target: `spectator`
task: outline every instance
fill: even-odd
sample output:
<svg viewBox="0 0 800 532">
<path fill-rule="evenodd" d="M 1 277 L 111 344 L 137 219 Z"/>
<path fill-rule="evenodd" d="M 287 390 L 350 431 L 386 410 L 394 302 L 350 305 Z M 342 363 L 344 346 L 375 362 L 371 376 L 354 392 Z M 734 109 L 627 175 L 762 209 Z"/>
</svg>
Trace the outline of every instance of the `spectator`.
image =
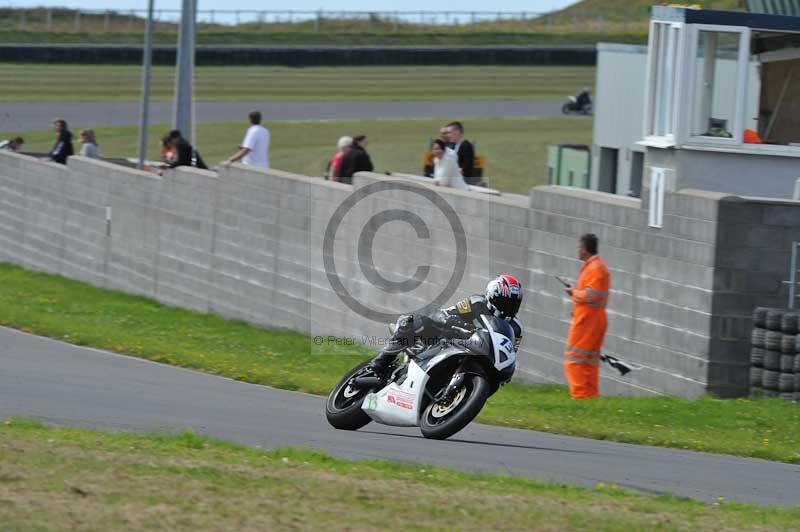
<svg viewBox="0 0 800 532">
<path fill-rule="evenodd" d="M 432 146 L 432 152 L 434 159 L 434 183 L 441 186 L 465 190 L 467 186 L 459 170 L 457 156 L 454 150 L 446 145 L 442 139 L 436 139 Z"/>
<path fill-rule="evenodd" d="M 243 164 L 265 168 L 269 168 L 269 161 L 268 154 L 270 142 L 270 134 L 268 130 L 261 125 L 262 116 L 260 112 L 255 110 L 249 112 L 248 116 L 250 125 L 238 152 L 225 161 L 224 164 L 227 168 L 233 163 L 241 160 Z"/>
<path fill-rule="evenodd" d="M 352 178 L 354 174 L 363 171 L 371 172 L 374 169 L 373 164 L 366 150 L 368 143 L 367 137 L 364 134 L 354 135 L 350 149 L 342 160 L 339 181 L 348 184 L 352 184 Z"/>
<path fill-rule="evenodd" d="M 53 122 L 53 128 L 56 134 L 56 142 L 45 160 L 62 164 L 66 164 L 68 157 L 74 155 L 74 150 L 72 140 L 72 134 L 69 130 L 66 121 L 60 118 L 56 118 Z"/>
<path fill-rule="evenodd" d="M 341 167 L 344 156 L 349 152 L 353 141 L 353 138 L 349 136 L 344 136 L 339 138 L 337 145 L 339 151 L 334 155 L 329 163 L 326 178 L 335 181 L 339 181 L 341 171 Z"/>
<path fill-rule="evenodd" d="M 82 147 L 79 155 L 90 158 L 99 159 L 100 155 L 94 131 L 91 129 L 85 129 L 80 131 L 79 136 Z"/>
<path fill-rule="evenodd" d="M 14 152 L 19 151 L 22 147 L 24 143 L 24 138 L 18 136 L 11 139 L 4 141 L 0 141 L 0 149 L 8 150 Z"/>
<path fill-rule="evenodd" d="M 176 156 L 170 141 L 169 134 L 164 134 L 161 138 L 162 159 L 165 164 L 169 165 L 176 160 Z"/>
<path fill-rule="evenodd" d="M 461 170 L 461 173 L 466 183 L 472 185 L 480 185 L 481 179 L 476 177 L 474 168 L 475 162 L 475 152 L 472 144 L 468 140 L 464 139 L 464 128 L 461 122 L 452 122 L 447 125 L 447 137 L 458 157 L 458 165 Z"/>
<path fill-rule="evenodd" d="M 166 168 L 175 168 L 181 166 L 193 166 L 202 169 L 208 169 L 196 149 L 184 138 L 179 130 L 171 130 L 168 134 L 169 143 L 175 155 L 174 160 L 169 164 L 165 164 L 161 166 L 162 170 Z"/>
</svg>

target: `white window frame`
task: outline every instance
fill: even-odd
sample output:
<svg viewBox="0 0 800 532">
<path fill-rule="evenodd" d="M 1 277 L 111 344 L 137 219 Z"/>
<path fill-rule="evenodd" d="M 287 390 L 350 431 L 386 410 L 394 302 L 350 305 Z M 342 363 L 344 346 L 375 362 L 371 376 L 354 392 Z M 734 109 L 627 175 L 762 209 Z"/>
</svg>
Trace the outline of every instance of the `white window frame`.
<svg viewBox="0 0 800 532">
<path fill-rule="evenodd" d="M 686 76 L 684 85 L 687 89 L 683 105 L 688 110 L 680 128 L 679 139 L 681 144 L 712 147 L 742 147 L 743 141 L 744 119 L 748 79 L 748 73 L 750 58 L 750 45 L 751 31 L 749 27 L 693 24 L 688 27 L 688 44 L 684 58 L 686 65 Z M 692 128 L 695 118 L 695 99 L 698 86 L 696 82 L 699 76 L 703 75 L 696 59 L 701 31 L 724 33 L 733 33 L 739 35 L 739 44 L 737 62 L 736 94 L 734 100 L 733 118 L 732 123 L 728 125 L 728 130 L 733 136 L 729 138 L 692 135 Z"/>
<path fill-rule="evenodd" d="M 647 81 L 644 126 L 644 143 L 664 147 L 675 146 L 679 127 L 680 114 L 678 110 L 680 106 L 684 74 L 683 69 L 686 41 L 686 27 L 683 23 L 651 20 L 649 35 L 647 67 Z"/>
</svg>

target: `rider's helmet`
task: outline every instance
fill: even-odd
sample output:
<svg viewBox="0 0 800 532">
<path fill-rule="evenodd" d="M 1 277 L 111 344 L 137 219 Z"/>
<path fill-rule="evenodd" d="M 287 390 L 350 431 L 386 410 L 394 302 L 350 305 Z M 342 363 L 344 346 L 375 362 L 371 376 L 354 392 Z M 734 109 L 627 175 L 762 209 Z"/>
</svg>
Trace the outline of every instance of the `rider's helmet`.
<svg viewBox="0 0 800 532">
<path fill-rule="evenodd" d="M 489 282 L 486 289 L 486 300 L 490 310 L 502 318 L 509 319 L 515 317 L 520 307 L 523 296 L 523 291 L 521 283 L 513 276 L 508 274 L 501 274 Z"/>
</svg>

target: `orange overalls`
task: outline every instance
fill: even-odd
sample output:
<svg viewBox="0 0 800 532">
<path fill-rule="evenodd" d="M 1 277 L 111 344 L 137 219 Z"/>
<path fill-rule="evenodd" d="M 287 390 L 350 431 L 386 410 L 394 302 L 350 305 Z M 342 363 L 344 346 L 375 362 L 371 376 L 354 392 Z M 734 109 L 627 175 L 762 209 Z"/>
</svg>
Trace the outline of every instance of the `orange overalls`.
<svg viewBox="0 0 800 532">
<path fill-rule="evenodd" d="M 598 396 L 599 367 L 601 360 L 601 350 L 607 326 L 606 308 L 610 286 L 610 275 L 607 267 L 601 259 L 595 255 L 588 259 L 583 266 L 572 294 L 574 304 L 573 319 L 569 332 L 565 352 L 565 371 L 572 399 L 594 398 Z"/>
</svg>

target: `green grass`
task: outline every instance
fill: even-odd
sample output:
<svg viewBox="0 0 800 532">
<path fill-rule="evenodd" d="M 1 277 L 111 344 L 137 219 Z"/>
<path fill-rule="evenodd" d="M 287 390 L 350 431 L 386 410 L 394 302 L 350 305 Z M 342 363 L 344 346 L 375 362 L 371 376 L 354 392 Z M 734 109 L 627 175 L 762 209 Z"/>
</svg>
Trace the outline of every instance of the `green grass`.
<svg viewBox="0 0 800 532">
<path fill-rule="evenodd" d="M 454 522 L 462 530 L 582 530 L 593 531 L 664 530 L 709 531 L 750 529 L 769 530 L 796 530 L 800 525 L 800 509 L 777 509 L 719 501 L 711 505 L 673 497 L 633 494 L 602 482 L 593 489 L 570 487 L 518 478 L 456 472 L 436 467 L 397 464 L 383 461 L 342 461 L 314 451 L 295 449 L 263 451 L 201 437 L 192 432 L 142 435 L 47 427 L 26 419 L 11 419 L 0 425 L 0 521 L 4 530 L 90 529 L 95 530 L 161 529 L 166 530 L 376 530 L 452 530 Z"/>
<path fill-rule="evenodd" d="M 271 165 L 275 168 L 311 176 L 322 176 L 325 165 L 335 151 L 337 139 L 342 135 L 364 131 L 369 137 L 369 149 L 377 171 L 421 173 L 423 153 L 430 138 L 436 135 L 445 118 L 433 120 L 338 121 L 269 123 L 269 117 L 264 117 L 272 134 Z M 487 158 L 486 178 L 490 186 L 506 192 L 527 194 L 531 187 L 547 182 L 546 149 L 548 144 L 568 143 L 591 144 L 592 120 L 584 117 L 559 117 L 537 119 L 472 119 L 465 121 L 468 138 L 477 142 L 477 151 Z M 208 166 L 216 164 L 235 152 L 245 130 L 245 123 L 225 124 L 204 123 L 197 126 L 198 148 Z M 95 128 L 103 156 L 135 157 L 137 142 L 137 128 L 132 126 Z M 53 132 L 22 132 L 26 141 L 25 150 L 46 153 L 53 143 Z M 158 141 L 168 126 L 152 126 L 150 130 L 149 157 L 160 160 Z M 74 123 L 70 125 L 75 131 L 87 125 Z"/>
<path fill-rule="evenodd" d="M 196 68 L 195 97 L 203 101 L 322 101 L 414 100 L 510 99 L 519 100 L 562 98 L 574 93 L 581 87 L 594 85 L 595 67 L 539 66 L 478 67 L 464 66 L 405 66 L 319 67 L 297 68 L 268 66 L 200 66 Z M 0 63 L 0 101 L 88 101 L 138 101 L 140 97 L 141 65 L 89 65 Z M 174 95 L 174 66 L 155 66 L 152 72 L 151 95 L 154 100 L 171 101 Z"/>
<path fill-rule="evenodd" d="M 369 354 L 361 347 L 315 348 L 311 339 L 298 333 L 264 329 L 210 315 L 163 306 L 151 300 L 96 288 L 56 276 L 31 272 L 6 264 L 0 264 L 0 324 L 82 345 L 92 346 L 261 384 L 325 395 L 346 370 Z M 486 423 L 626 442 L 739 455 L 800 464 L 800 407 L 777 398 L 767 399 L 718 400 L 711 398 L 688 400 L 670 397 L 640 398 L 603 397 L 595 401 L 572 402 L 564 388 L 553 386 L 533 387 L 512 383 L 493 396 L 478 420 Z"/>
</svg>

